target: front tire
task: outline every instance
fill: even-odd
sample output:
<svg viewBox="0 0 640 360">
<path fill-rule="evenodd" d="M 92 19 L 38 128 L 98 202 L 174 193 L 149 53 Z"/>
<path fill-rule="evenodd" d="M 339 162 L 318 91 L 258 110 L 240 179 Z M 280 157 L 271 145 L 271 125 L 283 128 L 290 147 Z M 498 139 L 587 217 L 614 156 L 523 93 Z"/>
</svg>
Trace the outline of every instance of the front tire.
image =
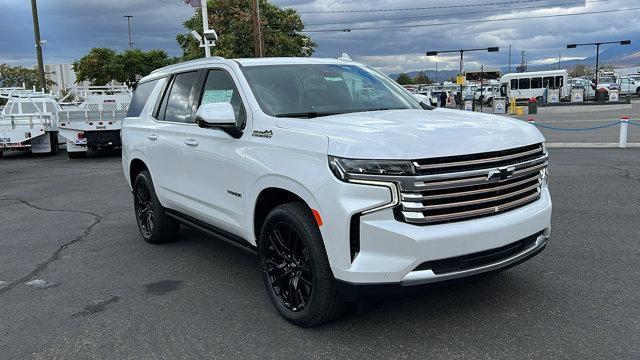
<svg viewBox="0 0 640 360">
<path fill-rule="evenodd" d="M 156 195 L 151 178 L 150 173 L 145 170 L 138 174 L 135 179 L 133 189 L 135 214 L 139 230 L 144 240 L 150 243 L 156 244 L 172 242 L 178 238 L 179 224 L 176 220 L 166 215 L 165 210 L 160 203 Z"/>
<path fill-rule="evenodd" d="M 269 213 L 262 229 L 258 246 L 261 272 L 267 292 L 273 304 L 282 317 L 294 324 L 304 327 L 310 327 L 330 320 L 340 315 L 345 305 L 337 299 L 336 284 L 328 260 L 320 231 L 308 207 L 304 203 L 296 202 L 278 206 Z"/>
</svg>

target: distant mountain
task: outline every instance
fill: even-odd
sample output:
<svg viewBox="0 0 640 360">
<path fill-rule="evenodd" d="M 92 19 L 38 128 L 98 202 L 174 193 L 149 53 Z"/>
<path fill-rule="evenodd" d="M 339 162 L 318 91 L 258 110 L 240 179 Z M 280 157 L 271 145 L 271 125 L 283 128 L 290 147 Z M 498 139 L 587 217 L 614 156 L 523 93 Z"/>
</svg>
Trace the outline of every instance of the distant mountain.
<svg viewBox="0 0 640 360">
<path fill-rule="evenodd" d="M 435 82 L 437 78 L 437 82 L 447 81 L 456 76 L 459 71 L 453 70 L 439 70 L 436 77 L 436 70 L 423 70 L 428 78 Z M 415 78 L 420 71 L 412 71 L 407 73 L 411 78 Z M 394 74 L 389 74 L 387 75 L 393 79 L 397 79 L 400 74 L 398 72 Z"/>
<path fill-rule="evenodd" d="M 640 42 L 634 42 L 630 45 L 625 46 L 615 45 L 606 45 L 602 47 L 599 61 L 601 65 L 611 65 L 615 68 L 640 67 Z M 562 68 L 567 68 L 575 66 L 577 64 L 583 64 L 591 66 L 595 66 L 596 57 L 595 56 L 595 46 L 593 46 L 594 55 L 581 60 L 563 60 L 561 64 Z M 556 63 L 541 65 L 532 65 L 528 66 L 528 71 L 535 71 L 554 70 L 558 68 Z M 438 81 L 448 80 L 456 76 L 457 71 L 453 70 L 443 70 L 438 72 Z M 435 70 L 426 70 L 425 72 L 430 79 L 435 81 Z M 406 73 L 412 78 L 416 76 L 419 71 L 413 71 Z M 501 73 L 504 74 L 508 72 L 508 66 L 500 68 Z M 390 77 L 396 79 L 399 74 L 389 74 Z M 568 51 L 563 51 L 563 55 L 568 56 L 572 54 Z M 515 71 L 515 67 L 519 64 L 512 64 L 512 71 Z"/>
</svg>

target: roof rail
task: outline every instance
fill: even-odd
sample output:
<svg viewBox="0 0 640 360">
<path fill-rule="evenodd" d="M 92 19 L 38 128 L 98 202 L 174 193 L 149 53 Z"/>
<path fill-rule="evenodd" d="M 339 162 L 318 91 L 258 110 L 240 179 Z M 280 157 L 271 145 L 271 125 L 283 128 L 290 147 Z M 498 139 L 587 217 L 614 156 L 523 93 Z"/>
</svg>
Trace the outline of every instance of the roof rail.
<svg viewBox="0 0 640 360">
<path fill-rule="evenodd" d="M 339 60 L 351 62 L 352 60 L 348 54 L 346 53 L 342 53 L 340 57 L 336 58 Z"/>
<path fill-rule="evenodd" d="M 164 67 L 159 68 L 152 71 L 150 74 L 158 73 L 158 72 L 169 69 L 179 66 L 184 65 L 188 65 L 193 63 L 206 62 L 206 60 L 212 59 L 221 60 L 225 60 L 225 58 L 224 57 L 216 56 L 210 56 L 212 57 L 196 59 L 169 65 Z"/>
</svg>

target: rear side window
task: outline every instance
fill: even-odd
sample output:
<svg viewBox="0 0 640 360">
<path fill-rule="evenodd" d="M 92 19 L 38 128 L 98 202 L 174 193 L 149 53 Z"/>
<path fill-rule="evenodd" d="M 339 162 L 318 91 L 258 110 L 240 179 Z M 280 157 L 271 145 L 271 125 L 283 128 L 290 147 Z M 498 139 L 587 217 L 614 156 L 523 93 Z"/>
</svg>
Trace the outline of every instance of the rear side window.
<svg viewBox="0 0 640 360">
<path fill-rule="evenodd" d="M 127 117 L 139 117 L 150 95 L 158 81 L 158 80 L 151 81 L 139 84 L 133 94 L 132 100 L 128 108 Z"/>
<path fill-rule="evenodd" d="M 195 81 L 196 82 L 198 73 L 194 71 L 193 72 L 181 73 L 174 76 L 170 85 L 166 92 L 158 114 L 158 120 L 185 123 L 190 122 L 191 118 L 191 96 Z"/>
<path fill-rule="evenodd" d="M 534 89 L 542 88 L 542 78 L 538 77 L 536 78 L 531 78 L 531 88 Z"/>
</svg>

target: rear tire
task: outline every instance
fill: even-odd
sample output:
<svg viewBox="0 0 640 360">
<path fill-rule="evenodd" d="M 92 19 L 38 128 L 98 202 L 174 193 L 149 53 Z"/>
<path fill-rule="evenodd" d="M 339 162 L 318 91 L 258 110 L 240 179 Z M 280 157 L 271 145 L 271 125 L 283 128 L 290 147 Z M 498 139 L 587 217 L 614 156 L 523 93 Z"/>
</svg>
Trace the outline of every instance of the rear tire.
<svg viewBox="0 0 640 360">
<path fill-rule="evenodd" d="M 176 220 L 166 215 L 165 210 L 160 203 L 156 195 L 151 178 L 150 173 L 145 170 L 138 174 L 135 179 L 133 189 L 135 215 L 140 232 L 145 241 L 155 244 L 166 243 L 171 242 L 176 240 L 178 236 L 179 224 Z"/>
<path fill-rule="evenodd" d="M 55 133 L 53 132 L 48 134 L 50 134 L 50 143 L 51 149 L 49 153 L 51 155 L 57 155 L 59 152 L 59 146 L 58 137 L 58 133 Z"/>
<path fill-rule="evenodd" d="M 87 152 L 83 152 L 85 151 L 81 152 L 67 152 L 69 159 L 76 159 L 85 158 L 87 154 Z"/>
<path fill-rule="evenodd" d="M 310 327 L 330 320 L 340 315 L 344 309 L 344 303 L 337 299 L 336 283 L 331 270 L 320 231 L 309 209 L 304 203 L 294 202 L 278 206 L 269 213 L 262 229 L 258 246 L 261 272 L 267 292 L 274 306 L 281 316 L 293 324 L 304 327 Z"/>
</svg>

